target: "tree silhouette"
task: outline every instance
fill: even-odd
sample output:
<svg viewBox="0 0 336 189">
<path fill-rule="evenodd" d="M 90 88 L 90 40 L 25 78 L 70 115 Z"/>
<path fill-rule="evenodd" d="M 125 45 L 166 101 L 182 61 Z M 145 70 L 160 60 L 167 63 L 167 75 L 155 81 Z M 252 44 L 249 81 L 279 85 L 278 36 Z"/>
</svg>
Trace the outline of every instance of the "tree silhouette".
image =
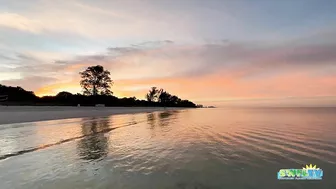
<svg viewBox="0 0 336 189">
<path fill-rule="evenodd" d="M 3 85 L 0 84 L 0 96 L 2 96 L 2 98 L 7 100 L 10 101 L 14 101 L 18 102 L 27 101 L 31 102 L 35 101 L 38 97 L 36 97 L 34 93 L 31 91 L 27 91 L 23 89 L 24 88 L 18 86 L 16 87 L 7 86 Z"/>
<path fill-rule="evenodd" d="M 164 104 L 162 105 L 167 106 L 168 103 L 170 102 L 171 94 L 166 91 L 165 91 L 162 89 L 161 88 L 159 94 L 158 99 L 159 103 Z"/>
<path fill-rule="evenodd" d="M 161 91 L 156 88 L 158 87 L 152 87 L 150 91 L 146 94 L 146 98 L 148 102 L 156 102 L 158 99 L 159 91 Z"/>
<path fill-rule="evenodd" d="M 112 95 L 112 91 L 110 89 L 113 84 L 113 82 L 110 77 L 110 73 L 109 71 L 104 69 L 103 66 L 97 65 L 98 66 L 93 66 L 89 67 L 84 71 L 79 73 L 82 79 L 80 82 L 81 87 L 83 88 L 84 94 L 85 95 L 95 95 L 93 96 L 100 95 Z"/>
<path fill-rule="evenodd" d="M 170 94 L 170 93 L 161 88 L 161 89 L 156 88 L 158 87 L 152 87 L 146 95 L 146 97 L 147 101 L 151 104 L 153 104 L 153 102 L 157 103 L 162 106 L 166 107 L 196 107 L 196 105 L 190 101 L 186 100 L 181 100 L 178 96 Z"/>
<path fill-rule="evenodd" d="M 61 91 L 63 92 L 59 92 L 56 96 L 56 97 L 61 98 L 68 98 L 72 96 L 73 94 L 69 92 L 65 91 Z"/>
<path fill-rule="evenodd" d="M 147 101 L 143 100 L 140 100 L 135 97 L 129 97 L 119 98 L 112 95 L 100 95 L 96 96 L 88 95 L 87 94 L 94 94 L 92 93 L 87 93 L 85 95 L 77 93 L 78 94 L 72 94 L 69 92 L 64 91 L 59 93 L 55 96 L 47 96 L 39 97 L 35 95 L 33 91 L 27 91 L 21 87 L 14 87 L 2 85 L 0 83 L 0 105 L 46 105 L 51 106 L 55 105 L 68 106 L 76 106 L 79 104 L 82 106 L 93 106 L 98 103 L 99 104 L 104 104 L 107 106 L 118 106 L 131 107 L 135 106 L 142 107 L 184 107 L 196 107 L 196 104 L 188 100 L 181 100 L 178 96 L 172 95 L 166 91 L 162 89 L 156 87 L 152 87 L 151 94 L 145 95 L 148 96 Z M 104 94 L 105 91 L 102 92 L 96 91 L 96 94 Z"/>
</svg>

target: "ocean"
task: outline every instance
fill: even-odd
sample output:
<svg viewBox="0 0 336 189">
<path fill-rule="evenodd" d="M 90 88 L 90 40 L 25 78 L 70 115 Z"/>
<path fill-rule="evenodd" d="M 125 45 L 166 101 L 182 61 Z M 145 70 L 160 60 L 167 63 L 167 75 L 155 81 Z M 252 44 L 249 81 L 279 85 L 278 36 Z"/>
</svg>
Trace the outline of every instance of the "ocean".
<svg viewBox="0 0 336 189">
<path fill-rule="evenodd" d="M 83 118 L 0 125 L 0 189 L 87 189 L 91 188 L 100 189 L 112 188 L 117 189 L 275 189 L 316 189 L 336 189 L 336 108 L 215 108 L 213 109 L 189 109 L 174 111 Z M 300 169 L 308 164 L 312 164 L 323 170 L 323 180 L 277 180 L 277 174 L 280 169 Z"/>
</svg>

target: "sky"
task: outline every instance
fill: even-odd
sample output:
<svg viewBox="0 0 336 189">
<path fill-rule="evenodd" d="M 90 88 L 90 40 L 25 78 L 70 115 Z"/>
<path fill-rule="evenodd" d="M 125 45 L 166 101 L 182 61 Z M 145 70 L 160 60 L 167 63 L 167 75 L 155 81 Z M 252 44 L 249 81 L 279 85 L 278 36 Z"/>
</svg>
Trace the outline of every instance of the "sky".
<svg viewBox="0 0 336 189">
<path fill-rule="evenodd" d="M 336 0 L 284 0 L 280 1 L 260 0 L 135 0 L 32 0 L 28 1 L 18 0 L 0 0 L 0 83 L 5 85 L 20 86 L 27 90 L 32 90 L 39 96 L 56 94 L 62 91 L 68 91 L 74 93 L 81 92 L 79 72 L 89 66 L 101 65 L 110 71 L 114 83 L 112 90 L 117 97 L 136 97 L 142 100 L 150 87 L 156 86 L 182 98 L 207 105 L 252 105 L 305 106 L 336 106 Z"/>
</svg>

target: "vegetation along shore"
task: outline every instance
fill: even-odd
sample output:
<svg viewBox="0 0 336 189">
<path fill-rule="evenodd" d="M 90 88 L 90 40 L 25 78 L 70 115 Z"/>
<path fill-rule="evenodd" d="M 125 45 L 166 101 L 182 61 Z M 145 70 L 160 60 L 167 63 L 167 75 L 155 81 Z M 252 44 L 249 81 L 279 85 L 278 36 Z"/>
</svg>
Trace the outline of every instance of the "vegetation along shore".
<svg viewBox="0 0 336 189">
<path fill-rule="evenodd" d="M 110 76 L 110 72 L 102 66 L 98 65 L 89 67 L 84 71 L 79 73 L 81 77 L 80 84 L 83 90 L 83 93 L 72 94 L 72 93 L 65 91 L 60 92 L 54 96 L 47 96 L 39 97 L 35 95 L 33 91 L 28 91 L 18 86 L 16 87 L 1 85 L 0 83 L 0 105 L 13 106 L 20 106 L 24 105 L 37 106 L 94 106 L 98 104 L 105 106 L 117 106 L 130 107 L 134 106 L 143 107 L 197 107 L 196 104 L 188 100 L 184 100 L 175 95 L 171 94 L 165 90 L 157 87 L 152 87 L 145 96 L 146 100 L 141 100 L 134 97 L 129 97 L 119 98 L 113 95 L 111 88 L 113 81 Z"/>
</svg>

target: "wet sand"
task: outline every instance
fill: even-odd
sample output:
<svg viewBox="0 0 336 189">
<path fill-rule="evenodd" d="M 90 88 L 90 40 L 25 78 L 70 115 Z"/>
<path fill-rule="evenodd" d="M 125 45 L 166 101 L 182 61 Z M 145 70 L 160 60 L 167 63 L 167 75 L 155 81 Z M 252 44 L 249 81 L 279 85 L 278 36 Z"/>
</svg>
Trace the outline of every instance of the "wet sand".
<svg viewBox="0 0 336 189">
<path fill-rule="evenodd" d="M 50 120 L 60 119 L 75 118 L 89 117 L 98 116 L 106 116 L 120 114 L 125 114 L 142 113 L 175 109 L 182 109 L 180 108 L 168 108 L 164 109 L 163 107 L 77 107 L 55 106 L 0 106 L 0 124 L 20 123 L 25 122 L 30 122 Z"/>
</svg>

